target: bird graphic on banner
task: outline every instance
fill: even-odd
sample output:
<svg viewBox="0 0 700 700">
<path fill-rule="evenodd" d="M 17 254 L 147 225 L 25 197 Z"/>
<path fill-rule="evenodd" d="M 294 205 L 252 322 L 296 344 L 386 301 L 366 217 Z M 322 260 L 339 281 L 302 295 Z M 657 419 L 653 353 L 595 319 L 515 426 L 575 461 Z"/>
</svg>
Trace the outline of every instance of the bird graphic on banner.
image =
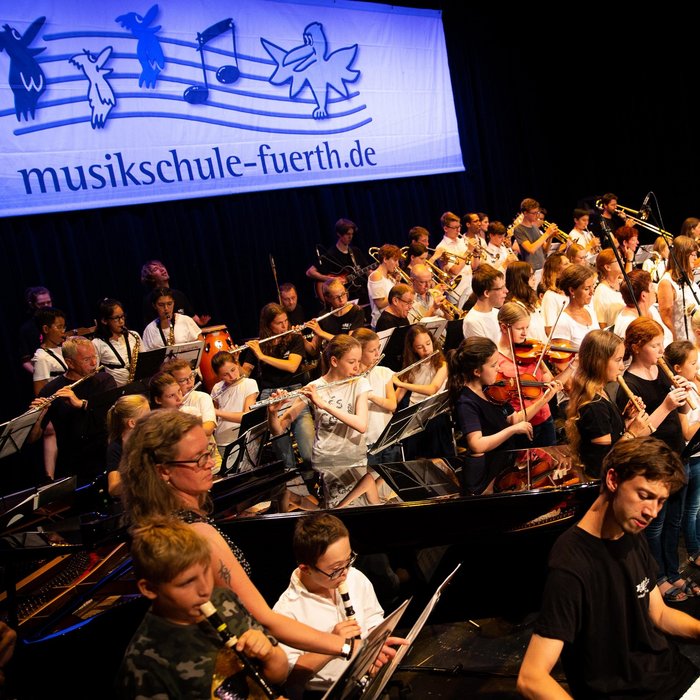
<svg viewBox="0 0 700 700">
<path fill-rule="evenodd" d="M 287 51 L 261 37 L 261 43 L 276 64 L 275 70 L 268 80 L 272 84 L 278 86 L 290 81 L 290 98 L 295 98 L 308 83 L 316 104 L 312 114 L 314 119 L 322 119 L 328 116 L 327 106 L 329 89 L 333 89 L 345 98 L 350 98 L 346 83 L 356 82 L 361 72 L 350 68 L 357 54 L 357 44 L 337 50 L 329 54 L 327 41 L 323 27 L 319 22 L 312 22 L 304 29 L 302 45 Z"/>
<path fill-rule="evenodd" d="M 112 47 L 108 46 L 101 51 L 99 55 L 92 54 L 87 50 L 70 58 L 69 62 L 82 70 L 89 83 L 87 98 L 92 111 L 91 122 L 93 129 L 104 127 L 109 112 L 117 103 L 112 89 L 106 78 L 112 72 L 112 68 L 103 68 L 112 53 Z"/>
<path fill-rule="evenodd" d="M 134 11 L 117 17 L 115 21 L 130 31 L 137 40 L 137 56 L 142 68 L 142 72 L 139 78 L 139 87 L 155 88 L 156 83 L 159 73 L 164 70 L 165 60 L 162 48 L 156 34 L 162 26 L 148 27 L 154 20 L 158 13 L 158 4 L 151 7 L 143 17 Z"/>
<path fill-rule="evenodd" d="M 36 106 L 40 96 L 46 89 L 46 81 L 45 76 L 35 57 L 46 49 L 44 48 L 28 48 L 45 22 L 46 17 L 40 17 L 31 23 L 23 35 L 7 24 L 3 25 L 3 30 L 0 34 L 0 51 L 5 50 L 10 58 L 9 85 L 14 95 L 15 113 L 19 122 L 22 116 L 29 122 L 29 115 L 34 119 Z"/>
</svg>

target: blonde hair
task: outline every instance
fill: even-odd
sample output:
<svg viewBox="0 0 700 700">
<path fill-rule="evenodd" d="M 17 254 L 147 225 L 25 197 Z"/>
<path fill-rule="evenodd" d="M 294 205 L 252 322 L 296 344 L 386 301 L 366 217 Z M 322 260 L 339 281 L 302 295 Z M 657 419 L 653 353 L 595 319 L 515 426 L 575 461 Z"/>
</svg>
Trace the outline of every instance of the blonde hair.
<svg viewBox="0 0 700 700">
<path fill-rule="evenodd" d="M 108 411 L 107 416 L 107 422 L 110 441 L 120 440 L 129 420 L 137 418 L 151 409 L 148 399 L 144 396 L 140 394 L 133 394 L 120 397 Z"/>
</svg>

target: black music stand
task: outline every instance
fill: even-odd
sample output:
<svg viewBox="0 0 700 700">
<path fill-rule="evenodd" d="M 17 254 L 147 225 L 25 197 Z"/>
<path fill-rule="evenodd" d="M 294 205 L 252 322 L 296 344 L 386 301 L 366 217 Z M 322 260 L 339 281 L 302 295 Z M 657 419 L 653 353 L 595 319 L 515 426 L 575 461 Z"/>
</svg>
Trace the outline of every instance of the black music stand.
<svg viewBox="0 0 700 700">
<path fill-rule="evenodd" d="M 446 352 L 452 349 L 456 349 L 464 338 L 463 323 L 463 319 L 456 319 L 447 321 L 445 341 L 443 345 L 443 350 Z"/>
<path fill-rule="evenodd" d="M 446 319 L 439 317 L 425 317 L 419 321 L 419 323 L 426 326 L 434 339 L 440 339 L 447 326 L 448 321 Z"/>
<path fill-rule="evenodd" d="M 402 370 L 403 360 L 403 355 L 406 336 L 410 327 L 411 326 L 407 325 L 394 328 L 379 332 L 380 342 L 380 353 L 385 354 L 385 365 L 396 372 Z"/>
<path fill-rule="evenodd" d="M 198 340 L 154 349 L 149 351 L 141 351 L 139 354 L 134 379 L 147 381 L 155 374 L 159 371 L 160 367 L 166 360 L 177 359 L 184 359 L 189 362 L 194 371 L 199 367 L 204 347 L 204 341 Z"/>
<path fill-rule="evenodd" d="M 368 452 L 373 455 L 377 454 L 383 450 L 396 444 L 402 440 L 423 431 L 431 419 L 449 410 L 449 399 L 447 390 L 442 391 L 417 404 L 408 407 L 394 413 L 382 433 Z"/>
<path fill-rule="evenodd" d="M 73 496 L 77 483 L 77 476 L 73 475 L 50 483 L 40 487 L 31 489 L 8 496 L 0 500 L 0 507 L 4 507 L 7 501 L 14 501 L 11 506 L 4 509 L 0 516 L 0 532 L 3 532 L 21 520 L 27 517 L 40 508 L 58 500 Z"/>
<path fill-rule="evenodd" d="M 253 412 L 245 413 L 239 429 L 239 436 L 225 448 L 222 460 L 221 476 L 225 476 L 251 470 L 259 466 L 262 448 L 268 437 L 268 428 L 266 412 L 266 407 L 262 407 Z M 257 418 L 259 422 L 251 424 L 253 419 L 245 420 L 250 416 Z M 261 411 L 263 420 L 259 420 Z"/>
<path fill-rule="evenodd" d="M 390 663 L 386 664 L 382 667 L 377 675 L 367 696 L 367 700 L 377 700 L 394 673 L 416 639 L 439 600 L 444 590 L 447 586 L 451 582 L 462 565 L 461 561 L 438 587 L 409 632 L 406 636 L 407 644 L 399 647 L 396 654 Z"/>
<path fill-rule="evenodd" d="M 371 466 L 386 482 L 402 501 L 409 502 L 447 496 L 460 495 L 461 491 L 457 477 L 453 469 L 441 460 L 445 466 L 441 467 L 436 464 L 437 460 L 425 459 L 418 459 L 403 462 L 375 464 Z"/>
<path fill-rule="evenodd" d="M 351 661 L 331 687 L 323 696 L 323 700 L 348 700 L 360 697 L 375 688 L 379 675 L 370 676 L 370 671 L 386 640 L 390 636 L 411 600 L 408 599 L 371 631 L 366 639 L 356 646 L 356 651 Z"/>
<path fill-rule="evenodd" d="M 22 447 L 41 414 L 41 409 L 30 409 L 30 410 L 0 425 L 0 459 L 20 451 Z"/>
</svg>

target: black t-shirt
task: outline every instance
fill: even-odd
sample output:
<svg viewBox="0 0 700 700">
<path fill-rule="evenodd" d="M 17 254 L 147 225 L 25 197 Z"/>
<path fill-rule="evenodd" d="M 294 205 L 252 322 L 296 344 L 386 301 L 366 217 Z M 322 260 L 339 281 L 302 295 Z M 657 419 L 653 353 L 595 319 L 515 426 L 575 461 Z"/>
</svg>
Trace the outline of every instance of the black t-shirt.
<svg viewBox="0 0 700 700">
<path fill-rule="evenodd" d="M 624 378 L 631 391 L 642 399 L 646 407 L 646 412 L 650 415 L 659 407 L 666 397 L 671 387 L 671 383 L 667 376 L 660 370 L 656 380 L 648 380 L 639 377 L 628 370 L 624 374 Z M 685 447 L 685 443 L 679 417 L 678 410 L 674 409 L 667 416 L 654 433 L 654 437 L 662 440 L 680 455 Z M 629 400 L 625 392 L 619 391 L 616 400 L 618 408 L 622 411 Z"/>
<path fill-rule="evenodd" d="M 589 228 L 589 229 L 594 235 L 600 239 L 603 248 L 610 247 L 610 242 L 607 235 L 603 232 L 605 227 L 613 236 L 617 229 L 625 225 L 625 219 L 616 214 L 610 219 L 604 219 L 601 214 L 597 214 L 592 217 Z"/>
<path fill-rule="evenodd" d="M 383 310 L 378 319 L 376 324 L 375 331 L 378 332 L 392 328 L 394 328 L 411 325 L 407 318 L 399 317 L 384 310 Z"/>
<path fill-rule="evenodd" d="M 654 625 L 649 615 L 649 595 L 655 586 L 658 570 L 643 536 L 626 534 L 618 540 L 602 540 L 575 526 L 562 535 L 553 546 L 549 562 L 550 571 L 545 589 L 541 613 L 534 631 L 542 637 L 564 641 L 562 662 L 574 698 L 629 700 L 670 700 L 680 697 L 698 675 L 698 671 Z"/>
<path fill-rule="evenodd" d="M 61 398 L 54 400 L 41 423 L 45 426 L 50 420 L 55 428 L 58 451 L 55 476 L 59 478 L 77 474 L 79 485 L 88 483 L 105 470 L 107 440 L 106 413 L 109 407 L 102 405 L 96 400 L 99 395 L 116 387 L 115 380 L 105 372 L 100 372 L 75 387 L 74 392 L 79 399 L 85 399 L 88 403 L 87 410 L 73 407 L 67 399 Z M 61 376 L 47 383 L 38 394 L 42 397 L 47 397 L 73 382 Z"/>
<path fill-rule="evenodd" d="M 576 423 L 580 436 L 579 455 L 587 474 L 595 478 L 600 478 L 600 472 L 603 459 L 625 431 L 625 426 L 623 418 L 617 407 L 611 401 L 597 395 L 592 401 L 580 407 L 579 412 L 579 418 Z M 607 445 L 591 443 L 592 439 L 601 437 L 607 434 L 611 434 L 611 444 Z"/>
<path fill-rule="evenodd" d="M 306 322 L 306 317 L 303 308 L 298 304 L 292 312 L 285 310 L 289 321 L 290 326 L 297 326 L 302 325 Z"/>
<path fill-rule="evenodd" d="M 365 318 L 363 310 L 359 306 L 353 305 L 349 311 L 342 316 L 337 314 L 326 318 L 320 321 L 319 324 L 322 330 L 333 335 L 346 334 L 353 330 L 363 327 Z"/>
<path fill-rule="evenodd" d="M 343 253 L 334 245 L 327 249 L 321 259 L 318 268 L 319 272 L 325 275 L 336 275 L 357 268 L 364 268 L 369 264 L 364 254 L 358 247 L 351 246 L 348 253 Z"/>
<path fill-rule="evenodd" d="M 259 362 L 253 352 L 247 348 L 241 358 L 241 364 L 251 364 L 254 368 L 253 373 L 261 390 L 287 387 L 293 384 L 305 383 L 306 373 L 297 372 L 293 374 L 276 368 L 265 362 Z M 305 354 L 303 339 L 299 334 L 294 333 L 282 339 L 281 343 L 274 345 L 268 343 L 261 346 L 263 353 L 278 359 L 289 359 L 290 354 L 300 355 L 303 361 Z"/>
</svg>

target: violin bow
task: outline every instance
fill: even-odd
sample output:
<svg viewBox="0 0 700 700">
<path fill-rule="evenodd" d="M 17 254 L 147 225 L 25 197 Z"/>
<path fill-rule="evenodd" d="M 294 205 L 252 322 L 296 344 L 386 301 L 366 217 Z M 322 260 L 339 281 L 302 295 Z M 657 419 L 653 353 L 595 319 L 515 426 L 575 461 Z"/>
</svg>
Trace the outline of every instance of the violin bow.
<svg viewBox="0 0 700 700">
<path fill-rule="evenodd" d="M 536 376 L 538 370 L 543 360 L 544 356 L 551 344 L 552 338 L 558 322 L 565 307 L 566 307 L 567 303 L 568 302 L 564 301 L 561 306 L 558 313 L 556 318 L 550 330 L 550 332 L 541 352 L 533 372 L 533 376 L 537 377 Z"/>
<path fill-rule="evenodd" d="M 516 385 L 519 400 L 523 414 L 523 420 L 527 421 L 526 408 L 523 400 L 522 387 L 516 361 L 511 324 L 506 325 L 507 331 L 511 355 L 513 363 L 514 364 Z M 527 470 L 527 487 L 529 491 L 531 488 L 531 480 L 530 459 L 529 448 L 527 452 L 526 466 Z"/>
</svg>

